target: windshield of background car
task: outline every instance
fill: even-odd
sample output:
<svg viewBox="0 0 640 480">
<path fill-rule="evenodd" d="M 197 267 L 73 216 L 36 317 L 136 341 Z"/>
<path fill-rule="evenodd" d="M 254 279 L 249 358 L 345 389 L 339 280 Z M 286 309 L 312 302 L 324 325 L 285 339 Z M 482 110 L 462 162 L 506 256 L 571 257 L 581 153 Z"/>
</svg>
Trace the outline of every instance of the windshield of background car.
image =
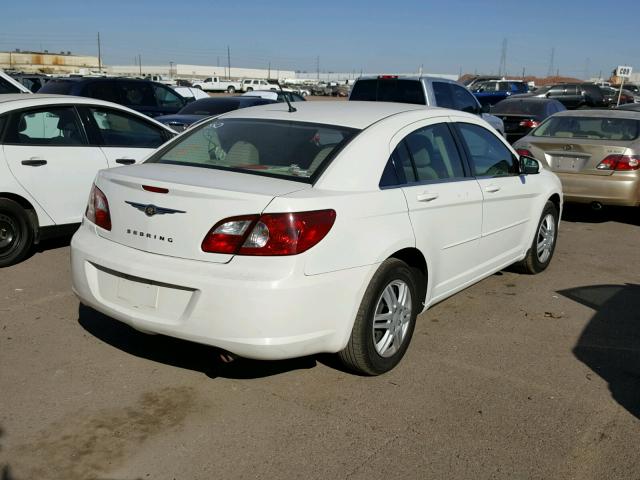
<svg viewBox="0 0 640 480">
<path fill-rule="evenodd" d="M 577 138 L 599 140 L 628 141 L 637 139 L 640 132 L 640 120 L 623 118 L 581 117 L 562 116 L 558 117 L 551 117 L 531 133 L 536 137 Z"/>
<path fill-rule="evenodd" d="M 406 103 L 425 105 L 426 102 L 422 85 L 421 80 L 403 79 L 392 79 L 366 79 L 356 81 L 349 100 L 354 101 L 376 101 Z"/>
<path fill-rule="evenodd" d="M 517 114 L 539 116 L 545 116 L 545 103 L 543 102 L 516 100 L 508 100 L 497 103 L 492 109 L 491 114 Z"/>
<path fill-rule="evenodd" d="M 320 173 L 332 158 L 359 130 L 349 128 L 320 124 L 275 120 L 241 119 L 216 119 L 206 123 L 160 152 L 149 160 L 150 163 L 165 163 L 228 170 L 283 178 L 311 183 L 316 172 Z"/>
</svg>

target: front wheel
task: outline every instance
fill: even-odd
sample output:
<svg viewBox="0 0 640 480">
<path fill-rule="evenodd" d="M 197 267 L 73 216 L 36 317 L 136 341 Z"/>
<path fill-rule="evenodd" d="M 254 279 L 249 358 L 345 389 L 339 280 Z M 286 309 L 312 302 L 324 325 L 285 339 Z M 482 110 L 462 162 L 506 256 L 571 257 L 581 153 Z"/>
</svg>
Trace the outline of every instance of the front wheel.
<svg viewBox="0 0 640 480">
<path fill-rule="evenodd" d="M 16 264 L 24 258 L 32 246 L 33 240 L 33 232 L 27 214 L 19 204 L 9 199 L 0 199 L 0 267 L 6 267 Z"/>
<path fill-rule="evenodd" d="M 338 355 L 343 364 L 356 372 L 368 375 L 377 375 L 387 372 L 396 366 L 404 356 L 413 335 L 419 302 L 415 277 L 408 265 L 400 260 L 392 258 L 385 261 L 374 275 L 365 293 L 355 320 L 352 332 L 346 347 Z"/>
<path fill-rule="evenodd" d="M 532 244 L 524 260 L 517 265 L 525 273 L 532 274 L 536 274 L 545 270 L 551 262 L 555 249 L 558 232 L 558 220 L 559 214 L 555 205 L 549 200 L 543 209 Z"/>
<path fill-rule="evenodd" d="M 227 88 L 227 92 L 230 93 L 235 93 L 236 89 L 232 86 L 230 86 Z"/>
</svg>

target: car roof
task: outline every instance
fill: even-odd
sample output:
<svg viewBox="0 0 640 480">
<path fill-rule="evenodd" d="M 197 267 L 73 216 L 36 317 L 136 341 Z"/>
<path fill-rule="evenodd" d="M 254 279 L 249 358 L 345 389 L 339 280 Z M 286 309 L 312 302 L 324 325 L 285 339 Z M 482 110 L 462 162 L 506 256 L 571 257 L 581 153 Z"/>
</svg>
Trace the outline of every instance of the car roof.
<svg viewBox="0 0 640 480">
<path fill-rule="evenodd" d="M 553 117 L 561 116 L 576 117 L 619 118 L 624 118 L 640 120 L 640 112 L 631 110 L 595 109 L 590 110 L 568 110 L 556 113 Z"/>
<path fill-rule="evenodd" d="M 262 106 L 254 107 L 249 110 L 238 110 L 224 114 L 221 118 L 241 118 L 283 120 L 341 126 L 350 128 L 363 129 L 387 117 L 406 112 L 418 110 L 433 113 L 433 116 L 441 116 L 444 109 L 436 107 L 426 107 L 422 105 L 381 102 L 349 101 L 324 101 L 320 102 L 295 102 L 295 112 L 289 112 L 287 103 L 276 103 Z M 455 114 L 464 114 L 455 110 Z"/>
<path fill-rule="evenodd" d="M 109 107 L 128 112 L 138 117 L 142 117 L 167 129 L 167 126 L 160 123 L 153 119 L 122 105 L 102 100 L 86 97 L 67 95 L 41 94 L 36 93 L 34 94 L 0 94 L 0 114 L 11 111 L 23 108 L 35 107 L 60 104 L 76 104 L 95 105 Z"/>
</svg>

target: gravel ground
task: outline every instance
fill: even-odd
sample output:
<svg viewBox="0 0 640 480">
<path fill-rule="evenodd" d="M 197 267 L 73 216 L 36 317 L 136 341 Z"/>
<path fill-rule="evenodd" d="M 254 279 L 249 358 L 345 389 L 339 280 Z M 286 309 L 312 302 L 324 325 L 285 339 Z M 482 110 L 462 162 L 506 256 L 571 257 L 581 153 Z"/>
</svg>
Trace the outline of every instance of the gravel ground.
<svg viewBox="0 0 640 480">
<path fill-rule="evenodd" d="M 555 258 L 546 273 L 531 277 L 507 271 L 498 273 L 421 314 L 411 346 L 403 362 L 389 374 L 373 378 L 355 376 L 341 370 L 329 355 L 278 362 L 238 361 L 228 366 L 218 363 L 215 349 L 169 338 L 142 334 L 81 305 L 69 289 L 69 239 L 48 243 L 25 262 L 0 273 L 0 477 L 4 479 L 139 479 L 286 478 L 601 479 L 640 480 L 640 217 L 637 210 L 612 210 L 599 214 L 573 208 L 565 214 Z"/>
</svg>

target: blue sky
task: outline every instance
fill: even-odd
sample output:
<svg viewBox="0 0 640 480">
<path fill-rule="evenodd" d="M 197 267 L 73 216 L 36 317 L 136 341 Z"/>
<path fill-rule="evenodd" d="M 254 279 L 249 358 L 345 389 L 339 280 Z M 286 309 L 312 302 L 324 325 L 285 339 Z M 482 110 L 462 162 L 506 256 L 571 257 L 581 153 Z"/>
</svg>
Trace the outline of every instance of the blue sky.
<svg viewBox="0 0 640 480">
<path fill-rule="evenodd" d="M 507 38 L 507 72 L 514 75 L 521 73 L 523 66 L 530 74 L 545 75 L 549 68 L 551 49 L 555 48 L 555 65 L 562 75 L 582 77 L 608 73 L 618 64 L 628 64 L 640 68 L 640 40 L 637 27 L 625 20 L 640 16 L 640 1 L 622 1 L 609 4 L 602 1 L 583 0 L 579 2 L 517 1 L 474 2 L 466 0 L 434 1 L 363 1 L 357 0 L 271 1 L 129 0 L 87 0 L 4 2 L 0 19 L 0 50 L 19 48 L 26 49 L 70 50 L 75 53 L 97 54 L 96 33 L 101 33 L 104 64 L 133 64 L 135 55 L 142 54 L 143 64 L 193 63 L 226 65 L 226 47 L 230 45 L 232 66 L 273 68 L 315 71 L 318 55 L 321 71 L 414 72 L 422 65 L 425 72 L 438 73 L 478 72 L 495 73 L 499 67 L 503 39 Z"/>
</svg>

